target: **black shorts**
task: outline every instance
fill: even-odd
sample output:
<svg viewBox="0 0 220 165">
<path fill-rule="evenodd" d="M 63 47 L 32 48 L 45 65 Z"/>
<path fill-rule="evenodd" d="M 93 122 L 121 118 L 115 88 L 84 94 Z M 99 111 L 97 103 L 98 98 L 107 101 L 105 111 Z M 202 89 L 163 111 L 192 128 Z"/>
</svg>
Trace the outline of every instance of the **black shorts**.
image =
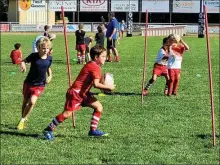
<svg viewBox="0 0 220 165">
<path fill-rule="evenodd" d="M 108 49 L 116 48 L 116 44 L 115 46 L 116 39 L 108 40 L 107 38 L 107 49 Z"/>
</svg>

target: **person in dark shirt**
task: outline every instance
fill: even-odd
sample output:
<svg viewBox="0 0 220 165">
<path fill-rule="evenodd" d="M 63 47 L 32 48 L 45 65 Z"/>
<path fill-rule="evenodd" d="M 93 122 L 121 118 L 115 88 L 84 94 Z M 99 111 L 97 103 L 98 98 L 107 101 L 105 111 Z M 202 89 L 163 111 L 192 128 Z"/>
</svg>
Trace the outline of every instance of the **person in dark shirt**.
<svg viewBox="0 0 220 165">
<path fill-rule="evenodd" d="M 89 54 L 90 51 L 90 48 L 92 43 L 94 39 L 93 40 L 93 36 L 88 36 L 90 37 L 85 37 L 86 53 L 86 62 L 89 62 L 91 60 L 90 56 L 90 52 Z"/>
<path fill-rule="evenodd" d="M 86 64 L 85 57 L 86 50 L 85 39 L 84 40 L 85 35 L 85 31 L 83 29 L 84 25 L 83 24 L 79 24 L 79 30 L 75 31 L 76 41 L 77 58 L 78 60 L 77 64 Z"/>
<path fill-rule="evenodd" d="M 48 55 L 48 53 L 51 47 L 51 43 L 49 39 L 45 37 L 38 40 L 37 43 L 38 52 L 34 53 L 32 53 L 26 58 L 22 61 L 20 65 L 21 69 L 22 72 L 26 72 L 26 63 L 31 63 L 29 72 L 25 80 L 24 79 L 23 90 L 23 96 L 22 113 L 22 117 L 17 127 L 19 130 L 23 130 L 24 128 L 25 123 L 27 122 L 27 118 L 30 113 L 34 107 L 36 103 L 37 100 L 40 96 L 44 90 L 45 86 L 46 83 L 50 83 L 50 82 L 52 78 L 52 72 L 50 67 L 52 62 L 52 56 Z M 46 72 L 48 75 L 48 77 L 46 77 Z"/>
<path fill-rule="evenodd" d="M 44 29 L 45 30 L 43 36 L 50 38 L 49 37 L 49 32 L 50 26 L 46 25 L 45 24 Z"/>
<path fill-rule="evenodd" d="M 100 45 L 104 46 L 105 35 L 103 31 L 104 26 L 101 24 L 97 27 L 98 32 L 96 33 L 95 38 L 96 44 L 100 44 Z"/>
</svg>

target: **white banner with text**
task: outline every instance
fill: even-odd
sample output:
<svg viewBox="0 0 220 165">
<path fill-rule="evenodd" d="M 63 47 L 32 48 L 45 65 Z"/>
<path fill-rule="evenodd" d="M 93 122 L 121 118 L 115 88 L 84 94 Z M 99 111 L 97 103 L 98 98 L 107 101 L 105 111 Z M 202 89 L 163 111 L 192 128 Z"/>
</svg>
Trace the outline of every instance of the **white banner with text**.
<svg viewBox="0 0 220 165">
<path fill-rule="evenodd" d="M 152 12 L 165 13 L 169 12 L 169 0 L 142 0 L 142 12 L 146 12 L 146 8 L 148 11 L 148 12 Z"/>
<path fill-rule="evenodd" d="M 80 0 L 80 11 L 86 11 L 91 12 L 89 11 L 96 12 L 101 12 L 99 11 L 105 12 L 107 11 L 107 7 L 108 1 L 106 0 Z"/>
<path fill-rule="evenodd" d="M 129 5 L 130 7 L 130 11 L 133 12 L 138 12 L 138 0 L 129 0 L 131 1 L 127 0 L 120 1 L 118 0 L 111 0 L 111 11 L 118 12 L 129 12 Z"/>
</svg>

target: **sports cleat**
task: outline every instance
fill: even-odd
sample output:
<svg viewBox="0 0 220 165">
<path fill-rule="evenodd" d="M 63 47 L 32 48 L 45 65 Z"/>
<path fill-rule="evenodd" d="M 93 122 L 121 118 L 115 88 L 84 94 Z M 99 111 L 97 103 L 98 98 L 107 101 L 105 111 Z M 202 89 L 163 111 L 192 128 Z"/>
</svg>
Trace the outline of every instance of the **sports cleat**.
<svg viewBox="0 0 220 165">
<path fill-rule="evenodd" d="M 148 90 L 146 89 L 144 89 L 142 93 L 145 97 L 146 96 L 148 95 Z"/>
<path fill-rule="evenodd" d="M 54 140 L 53 134 L 52 131 L 48 131 L 45 130 L 43 131 L 44 139 L 51 141 Z"/>
<path fill-rule="evenodd" d="M 102 132 L 96 129 L 97 130 L 92 131 L 92 130 L 89 131 L 88 136 L 100 137 L 107 136 L 108 136 L 108 133 Z"/>
<path fill-rule="evenodd" d="M 21 120 L 20 121 L 17 127 L 18 130 L 23 130 L 24 129 L 25 121 Z"/>
<path fill-rule="evenodd" d="M 168 90 L 166 88 L 164 91 L 164 95 L 167 95 L 168 94 Z"/>
<path fill-rule="evenodd" d="M 177 96 L 177 94 L 178 93 L 174 92 L 171 94 Z"/>
</svg>

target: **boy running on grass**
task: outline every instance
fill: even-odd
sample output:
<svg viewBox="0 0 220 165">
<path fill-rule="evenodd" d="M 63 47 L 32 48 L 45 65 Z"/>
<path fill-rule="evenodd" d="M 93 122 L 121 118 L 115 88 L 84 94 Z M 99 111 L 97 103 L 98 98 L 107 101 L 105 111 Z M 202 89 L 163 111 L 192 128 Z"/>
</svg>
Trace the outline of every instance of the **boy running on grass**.
<svg viewBox="0 0 220 165">
<path fill-rule="evenodd" d="M 177 91 L 180 79 L 181 67 L 181 66 L 183 55 L 184 52 L 189 50 L 189 46 L 184 42 L 182 38 L 181 37 L 179 43 L 176 38 L 177 38 L 176 35 L 172 34 L 168 36 L 169 40 L 170 50 L 168 62 L 168 71 L 170 79 L 169 84 L 168 96 L 175 95 L 177 95 Z"/>
<path fill-rule="evenodd" d="M 23 87 L 23 96 L 22 113 L 22 117 L 17 127 L 20 131 L 24 129 L 24 125 L 27 120 L 27 118 L 30 113 L 34 107 L 36 103 L 37 100 L 40 96 L 44 90 L 45 86 L 45 84 L 50 82 L 52 78 L 52 72 L 50 67 L 52 62 L 52 57 L 48 55 L 48 53 L 51 47 L 51 43 L 49 39 L 47 38 L 42 38 L 37 41 L 37 45 L 38 51 L 37 53 L 33 53 L 23 60 L 20 65 L 21 67 L 22 72 L 26 72 L 26 63 L 31 63 L 29 72 L 24 82 Z M 48 75 L 47 79 L 46 77 L 46 72 Z"/>
<path fill-rule="evenodd" d="M 79 110 L 82 106 L 86 106 L 91 108 L 94 110 L 92 116 L 90 127 L 90 129 L 88 133 L 89 136 L 95 136 L 97 137 L 106 136 L 109 134 L 99 131 L 97 128 L 103 109 L 102 105 L 90 92 L 91 87 L 94 86 L 95 88 L 102 89 L 112 90 L 116 87 L 113 85 L 111 86 L 102 84 L 100 83 L 101 75 L 101 66 L 103 66 L 105 62 L 106 58 L 106 50 L 103 46 L 99 45 L 96 45 L 90 49 L 90 54 L 92 61 L 88 62 L 81 70 L 78 76 L 72 85 L 67 91 L 66 96 L 66 100 L 64 108 L 64 111 L 55 117 L 49 125 L 45 128 L 43 132 L 45 139 L 49 140 L 53 140 L 54 138 L 52 133 L 58 125 L 62 123 L 68 118 L 72 115 L 73 111 L 75 111 Z"/>
<path fill-rule="evenodd" d="M 169 80 L 167 64 L 168 64 L 168 53 L 169 47 L 168 43 L 168 39 L 167 37 L 163 39 L 163 45 L 160 49 L 157 56 L 156 61 L 154 65 L 152 77 L 148 82 L 145 88 L 144 89 L 143 94 L 144 96 L 148 95 L 148 90 L 149 90 L 151 85 L 156 81 L 157 77 L 164 76 L 166 80 L 166 86 L 165 84 L 164 94 L 167 95 L 168 91 L 168 86 Z"/>
</svg>

